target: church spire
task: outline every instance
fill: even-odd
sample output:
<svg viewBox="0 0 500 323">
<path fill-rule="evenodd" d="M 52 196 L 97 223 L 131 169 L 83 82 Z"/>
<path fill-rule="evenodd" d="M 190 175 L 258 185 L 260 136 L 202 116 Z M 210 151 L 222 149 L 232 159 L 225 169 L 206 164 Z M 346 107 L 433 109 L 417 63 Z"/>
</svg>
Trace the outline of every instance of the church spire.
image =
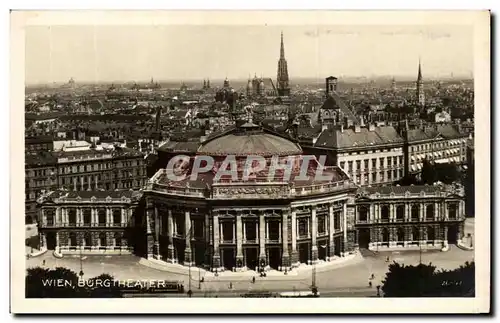
<svg viewBox="0 0 500 323">
<path fill-rule="evenodd" d="M 280 59 L 285 59 L 284 44 L 283 36 L 283 32 L 281 32 L 281 39 L 280 54 Z"/>
<path fill-rule="evenodd" d="M 418 76 L 417 81 L 423 80 L 422 79 L 421 64 L 421 60 L 419 56 L 418 72 Z"/>
<path fill-rule="evenodd" d="M 285 57 L 284 47 L 283 32 L 281 32 L 280 56 L 278 63 L 277 84 L 278 96 L 289 96 L 290 94 L 289 80 L 287 64 Z"/>
</svg>

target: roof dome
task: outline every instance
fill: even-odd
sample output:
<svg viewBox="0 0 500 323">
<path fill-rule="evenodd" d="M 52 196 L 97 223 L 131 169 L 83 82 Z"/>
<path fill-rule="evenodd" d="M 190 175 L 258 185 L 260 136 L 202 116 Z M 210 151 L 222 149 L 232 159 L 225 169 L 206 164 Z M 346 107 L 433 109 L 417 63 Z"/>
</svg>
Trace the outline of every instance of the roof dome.
<svg viewBox="0 0 500 323">
<path fill-rule="evenodd" d="M 240 127 L 237 131 L 214 138 L 202 144 L 197 153 L 210 156 L 224 156 L 231 155 L 240 156 L 257 155 L 267 157 L 278 156 L 301 155 L 303 152 L 299 145 L 285 138 L 260 130 L 256 130 L 255 125 L 247 123 Z"/>
</svg>

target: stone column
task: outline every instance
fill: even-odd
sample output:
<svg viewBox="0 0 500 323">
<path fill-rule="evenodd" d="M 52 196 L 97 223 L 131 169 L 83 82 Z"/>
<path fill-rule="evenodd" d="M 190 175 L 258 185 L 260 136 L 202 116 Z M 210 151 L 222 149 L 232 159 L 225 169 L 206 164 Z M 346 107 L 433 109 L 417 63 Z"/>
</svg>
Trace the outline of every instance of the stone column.
<svg viewBox="0 0 500 323">
<path fill-rule="evenodd" d="M 259 267 L 263 267 L 267 266 L 266 253 L 265 243 L 266 235 L 265 237 L 266 229 L 266 225 L 265 214 L 259 214 Z"/>
<path fill-rule="evenodd" d="M 156 259 L 161 260 L 160 250 L 159 239 L 159 225 L 160 223 L 159 218 L 158 209 L 155 205 L 154 210 L 154 224 L 155 222 L 154 231 L 155 240 L 154 243 L 154 257 L 156 257 Z"/>
<path fill-rule="evenodd" d="M 440 212 L 439 203 L 435 202 L 434 205 L 434 221 L 438 221 L 440 216 Z"/>
<path fill-rule="evenodd" d="M 420 205 L 419 212 L 419 222 L 423 222 L 425 217 L 426 205 L 425 203 L 421 203 Z"/>
<path fill-rule="evenodd" d="M 95 190 L 98 190 L 99 186 L 98 185 L 98 175 L 95 175 Z"/>
<path fill-rule="evenodd" d="M 220 258 L 219 241 L 220 243 L 220 227 L 219 223 L 218 214 L 214 212 L 213 217 L 213 242 L 214 250 L 213 254 L 212 265 L 215 270 L 217 270 L 221 267 Z"/>
<path fill-rule="evenodd" d="M 126 213 L 126 208 L 122 208 L 121 211 L 121 226 L 124 227 L 122 226 L 127 226 L 127 221 L 128 223 L 126 215 L 127 211 Z"/>
<path fill-rule="evenodd" d="M 90 191 L 92 190 L 91 181 L 92 178 L 89 174 L 88 179 L 88 186 L 87 190 Z"/>
<path fill-rule="evenodd" d="M 289 211 L 288 210 L 284 211 L 283 210 L 282 221 L 282 243 L 283 247 L 282 260 L 282 267 L 289 268 L 290 266 L 290 257 L 288 249 L 288 219 Z"/>
<path fill-rule="evenodd" d="M 83 176 L 81 176 L 79 177 L 80 181 L 80 190 L 83 191 L 84 189 L 84 187 Z"/>
<path fill-rule="evenodd" d="M 244 258 L 243 255 L 243 250 L 242 246 L 243 242 L 243 237 L 242 218 L 241 213 L 238 213 L 236 216 L 236 267 L 238 268 L 242 267 Z"/>
<path fill-rule="evenodd" d="M 448 245 L 448 226 L 446 225 L 444 225 L 443 240 L 444 246 L 447 247 Z"/>
<path fill-rule="evenodd" d="M 108 207 L 106 207 L 106 214 L 105 212 L 106 217 L 106 221 L 105 226 L 108 227 L 110 223 L 110 217 L 111 209 Z M 154 215 L 152 215 L 152 220 L 154 219 Z"/>
<path fill-rule="evenodd" d="M 191 247 L 191 238 L 192 234 L 191 229 L 191 222 L 190 213 L 189 211 L 185 211 L 185 245 L 186 243 L 185 250 L 185 256 L 184 265 L 188 265 L 191 264 L 192 260 L 191 258 L 192 254 Z"/>
<path fill-rule="evenodd" d="M 464 235 L 463 232 L 464 234 L 464 224 L 463 222 L 458 225 L 457 235 L 456 238 L 457 242 L 461 242 L 462 239 Z"/>
<path fill-rule="evenodd" d="M 444 204 L 444 220 L 447 221 L 449 220 L 449 204 L 445 202 L 443 202 Z"/>
<path fill-rule="evenodd" d="M 410 242 L 411 228 L 410 226 L 405 226 L 404 229 L 404 247 L 407 247 Z"/>
<path fill-rule="evenodd" d="M 404 220 L 405 222 L 409 222 L 410 221 L 409 212 L 410 214 L 409 209 L 410 205 L 407 203 L 403 204 L 405 205 L 405 211 Z"/>
<path fill-rule="evenodd" d="M 345 200 L 343 206 L 343 212 L 339 213 L 341 214 L 341 219 L 340 224 L 341 222 L 343 233 L 343 242 L 341 250 L 341 255 L 344 255 L 347 247 L 348 247 L 348 243 L 347 232 L 348 231 L 347 224 L 347 200 Z"/>
<path fill-rule="evenodd" d="M 311 212 L 311 219 L 312 225 L 311 232 L 312 250 L 311 248 L 312 253 L 311 260 L 312 262 L 316 262 L 318 258 L 317 236 L 317 224 L 316 207 L 312 207 Z"/>
<path fill-rule="evenodd" d="M 335 253 L 334 234 L 334 210 L 333 205 L 329 205 L 329 218 L 328 222 L 329 226 L 328 230 L 329 234 L 329 248 L 328 255 L 329 257 L 333 257 L 335 256 L 334 251 Z"/>
<path fill-rule="evenodd" d="M 390 204 L 389 206 L 390 214 L 389 218 L 389 222 L 395 222 L 395 211 L 394 213 L 395 206 L 394 204 Z"/>
<path fill-rule="evenodd" d="M 292 242 L 291 240 L 292 245 L 291 260 L 292 264 L 296 264 L 299 260 L 299 255 L 297 249 L 297 226 L 296 211 L 292 209 L 291 216 L 291 236 Z"/>
<path fill-rule="evenodd" d="M 56 249 L 59 249 L 60 247 L 60 241 L 59 232 L 56 232 Z"/>
<path fill-rule="evenodd" d="M 175 257 L 174 246 L 173 241 L 174 231 L 174 227 L 172 211 L 171 209 L 168 209 L 167 221 L 168 235 L 167 257 L 167 261 L 171 262 L 172 263 L 176 263 L 177 261 Z"/>
<path fill-rule="evenodd" d="M 147 244 L 147 255 L 148 259 L 153 259 L 154 257 L 154 239 L 153 232 L 154 228 L 152 228 L 152 223 L 154 219 L 154 210 L 150 208 L 147 208 L 146 213 L 146 224 Z"/>
</svg>

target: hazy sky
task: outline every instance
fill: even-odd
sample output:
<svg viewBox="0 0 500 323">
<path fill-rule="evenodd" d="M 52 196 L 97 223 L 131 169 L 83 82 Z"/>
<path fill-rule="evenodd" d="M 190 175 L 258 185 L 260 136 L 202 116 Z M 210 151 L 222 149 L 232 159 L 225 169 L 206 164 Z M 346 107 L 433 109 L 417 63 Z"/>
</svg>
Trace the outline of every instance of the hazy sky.
<svg viewBox="0 0 500 323">
<path fill-rule="evenodd" d="M 321 79 L 328 75 L 345 76 L 372 76 L 377 75 L 416 76 L 419 56 L 421 57 L 424 77 L 470 75 L 473 69 L 473 26 L 337 26 L 180 26 L 30 26 L 26 28 L 26 83 L 66 82 L 71 76 L 77 81 L 134 81 L 148 80 L 152 77 L 157 80 L 186 80 L 207 78 L 220 79 L 226 77 L 230 79 L 245 78 L 255 74 L 276 78 L 277 64 L 279 56 L 280 32 L 284 31 L 285 51 L 289 73 L 292 83 L 294 77 L 316 77 Z"/>
</svg>

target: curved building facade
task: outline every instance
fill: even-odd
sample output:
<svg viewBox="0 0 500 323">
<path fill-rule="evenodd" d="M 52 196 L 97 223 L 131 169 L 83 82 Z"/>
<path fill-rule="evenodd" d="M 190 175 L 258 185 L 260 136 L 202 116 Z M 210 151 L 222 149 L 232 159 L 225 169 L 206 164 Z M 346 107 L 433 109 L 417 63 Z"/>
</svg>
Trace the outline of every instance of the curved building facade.
<svg viewBox="0 0 500 323">
<path fill-rule="evenodd" d="M 328 167 L 322 171 L 332 179 L 324 180 L 315 178 L 318 162 L 314 157 L 308 164 L 307 173 L 310 177 L 306 180 L 300 173 L 304 157 L 300 146 L 286 138 L 250 123 L 245 124 L 207 139 L 197 150 L 197 155 L 210 156 L 215 160 L 212 171 L 200 174 L 196 180 L 173 181 L 168 178 L 166 169 L 160 170 L 150 180 L 145 190 L 146 213 L 147 257 L 174 263 L 204 267 L 214 271 L 227 270 L 265 270 L 270 268 L 284 270 L 300 263 L 310 263 L 321 259 L 329 261 L 355 250 L 354 215 L 350 221 L 346 217 L 348 200 L 356 189 L 339 167 Z M 243 166 L 248 155 L 261 156 L 266 160 L 268 166 L 247 180 L 242 180 Z M 225 176 L 218 178 L 215 175 L 226 156 L 235 156 L 238 167 L 238 179 Z M 284 171 L 279 169 L 270 177 L 270 167 L 272 158 L 293 161 L 291 176 L 287 179 Z M 185 173 L 191 175 L 194 156 Z"/>
</svg>

